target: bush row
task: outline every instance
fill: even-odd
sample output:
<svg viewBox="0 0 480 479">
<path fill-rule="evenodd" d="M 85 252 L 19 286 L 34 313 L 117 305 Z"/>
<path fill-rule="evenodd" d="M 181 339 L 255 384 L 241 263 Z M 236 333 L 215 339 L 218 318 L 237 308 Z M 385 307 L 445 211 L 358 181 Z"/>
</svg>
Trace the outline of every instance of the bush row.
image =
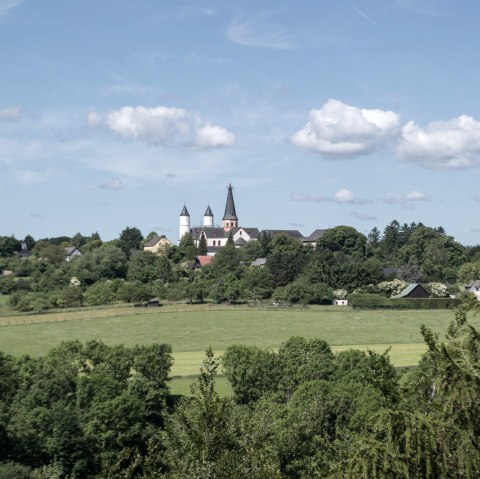
<svg viewBox="0 0 480 479">
<path fill-rule="evenodd" d="M 350 304 L 353 309 L 416 309 L 423 310 L 446 309 L 452 309 L 459 306 L 461 304 L 461 300 L 457 298 L 390 298 L 368 297 L 362 297 L 355 295 L 351 295 L 350 300 Z"/>
</svg>

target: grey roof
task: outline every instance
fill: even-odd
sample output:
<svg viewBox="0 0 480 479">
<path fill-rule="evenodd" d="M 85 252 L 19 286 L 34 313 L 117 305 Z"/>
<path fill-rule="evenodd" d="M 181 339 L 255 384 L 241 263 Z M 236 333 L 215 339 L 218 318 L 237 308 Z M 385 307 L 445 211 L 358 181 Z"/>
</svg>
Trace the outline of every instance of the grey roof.
<svg viewBox="0 0 480 479">
<path fill-rule="evenodd" d="M 246 231 L 249 236 L 254 239 L 258 239 L 260 233 L 258 228 L 242 227 L 238 227 L 234 229 L 237 230 L 232 234 L 235 234 L 238 230 L 242 229 L 242 230 Z"/>
<path fill-rule="evenodd" d="M 324 235 L 327 230 L 328 229 L 316 229 L 307 237 L 304 238 L 304 242 L 314 242 L 318 239 Z"/>
<path fill-rule="evenodd" d="M 76 251 L 78 251 L 79 254 L 81 252 L 75 247 L 65 247 L 65 251 L 66 255 L 70 255 Z"/>
<path fill-rule="evenodd" d="M 243 238 L 241 237 L 237 239 L 234 244 L 237 246 L 241 246 L 247 244 L 247 241 Z"/>
<path fill-rule="evenodd" d="M 400 294 L 391 297 L 394 298 L 399 298 L 408 297 L 415 289 L 420 288 L 426 291 L 424 287 L 419 283 L 410 283 Z"/>
<path fill-rule="evenodd" d="M 480 280 L 477 280 L 479 279 L 471 281 L 468 285 L 465 285 L 465 289 L 478 288 L 480 288 Z"/>
<path fill-rule="evenodd" d="M 160 235 L 162 236 L 156 235 L 154 235 L 149 242 L 148 242 L 143 246 L 148 247 L 152 247 L 156 245 L 160 240 L 160 239 L 165 238 L 165 235 Z"/>
<path fill-rule="evenodd" d="M 184 205 L 182 211 L 181 210 L 180 216 L 188 216 L 188 217 L 190 216 L 188 211 L 186 207 L 186 205 Z"/>
<path fill-rule="evenodd" d="M 223 247 L 213 246 L 208 246 L 207 251 L 208 254 L 214 254 L 221 250 L 222 248 Z"/>
<path fill-rule="evenodd" d="M 228 238 L 230 232 L 225 232 L 224 228 L 218 227 L 194 227 L 191 229 L 191 233 L 194 239 L 200 239 L 202 232 L 204 233 L 206 238 L 219 239 Z"/>
<path fill-rule="evenodd" d="M 208 206 L 205 212 L 204 216 L 211 217 L 213 217 L 213 214 L 209 205 Z"/>
<path fill-rule="evenodd" d="M 267 258 L 258 258 L 250 264 L 252 265 L 250 266 L 259 267 L 264 266 L 266 264 Z"/>
<path fill-rule="evenodd" d="M 236 214 L 234 201 L 233 196 L 233 187 L 229 184 L 226 204 L 224 216 L 223 215 L 223 220 L 238 220 L 238 218 Z"/>
<path fill-rule="evenodd" d="M 274 236 L 276 235 L 283 234 L 289 237 L 293 238 L 302 239 L 304 238 L 302 234 L 297 230 L 262 230 L 262 233 L 266 232 L 265 233 L 270 236 Z"/>
</svg>

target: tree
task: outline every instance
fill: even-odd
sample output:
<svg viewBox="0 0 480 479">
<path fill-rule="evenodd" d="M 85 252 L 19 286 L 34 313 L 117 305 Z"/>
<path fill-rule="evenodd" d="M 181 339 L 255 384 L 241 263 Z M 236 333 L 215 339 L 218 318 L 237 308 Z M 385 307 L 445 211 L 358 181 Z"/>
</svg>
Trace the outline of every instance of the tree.
<svg viewBox="0 0 480 479">
<path fill-rule="evenodd" d="M 201 255 L 207 255 L 208 252 L 207 243 L 204 233 L 202 231 L 202 234 L 200 238 L 198 249 L 198 254 Z"/>
<path fill-rule="evenodd" d="M 126 256 L 129 257 L 132 250 L 139 250 L 143 237 L 140 230 L 135 227 L 126 227 L 121 233 L 119 239 L 119 246 Z"/>
<path fill-rule="evenodd" d="M 35 245 L 35 241 L 33 237 L 30 235 L 26 235 L 28 236 L 25 236 L 24 240 L 27 250 L 31 251 Z"/>
<path fill-rule="evenodd" d="M 159 276 L 167 276 L 164 271 L 165 265 L 165 259 L 167 265 L 169 261 L 165 258 L 163 262 L 161 261 L 161 257 L 149 251 L 141 251 L 130 259 L 128 268 L 127 279 L 130 281 L 137 281 L 143 283 L 149 283 L 161 277 Z"/>
<path fill-rule="evenodd" d="M 21 242 L 12 236 L 8 237 L 9 236 L 0 236 L 0 257 L 8 257 L 12 256 L 17 252 L 21 250 Z"/>
<path fill-rule="evenodd" d="M 192 235 L 187 233 L 181 237 L 179 245 L 178 250 L 182 257 L 191 262 L 197 254 L 197 250 L 194 239 Z"/>
<path fill-rule="evenodd" d="M 79 279 L 82 285 L 90 285 L 97 281 L 104 279 L 126 278 L 128 265 L 126 256 L 121 249 L 110 245 L 105 245 L 87 253 L 82 256 L 76 258 L 70 263 L 71 273 Z"/>
<path fill-rule="evenodd" d="M 347 255 L 357 255 L 364 256 L 366 251 L 367 238 L 362 234 L 358 232 L 355 228 L 347 226 L 338 226 L 333 228 L 329 228 L 317 241 L 316 250 L 322 250 L 322 249 L 334 252 L 340 251 Z"/>
<path fill-rule="evenodd" d="M 275 286 L 284 286 L 294 280 L 304 269 L 308 263 L 310 253 L 311 249 L 306 247 L 300 242 L 283 234 L 275 236 L 271 242 L 271 252 L 267 259 L 266 266 L 269 270 L 274 281 Z"/>
<path fill-rule="evenodd" d="M 222 357 L 222 363 L 226 376 L 232 386 L 235 402 L 239 404 L 250 404 L 257 401 L 265 394 L 273 392 L 277 390 L 281 372 L 279 359 L 276 353 L 253 346 L 235 345 L 227 348 Z"/>
<path fill-rule="evenodd" d="M 224 464 L 237 447 L 232 402 L 227 398 L 221 398 L 215 390 L 215 378 L 217 374 L 219 363 L 214 357 L 213 349 L 207 348 L 206 357 L 200 369 L 200 375 L 191 388 L 192 397 L 182 401 L 174 413 L 167 421 L 166 452 L 170 468 L 174 477 L 181 479 L 200 478 L 229 477 L 221 473 Z"/>
</svg>

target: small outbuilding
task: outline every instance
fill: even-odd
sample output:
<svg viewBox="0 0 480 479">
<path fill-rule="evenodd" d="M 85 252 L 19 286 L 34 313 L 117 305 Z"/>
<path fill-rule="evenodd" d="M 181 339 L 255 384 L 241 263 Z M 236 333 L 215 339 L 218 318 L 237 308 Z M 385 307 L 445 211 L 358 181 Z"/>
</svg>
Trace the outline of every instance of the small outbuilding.
<svg viewBox="0 0 480 479">
<path fill-rule="evenodd" d="M 430 296 L 429 292 L 419 283 L 411 283 L 399 294 L 392 298 L 429 298 Z"/>
</svg>

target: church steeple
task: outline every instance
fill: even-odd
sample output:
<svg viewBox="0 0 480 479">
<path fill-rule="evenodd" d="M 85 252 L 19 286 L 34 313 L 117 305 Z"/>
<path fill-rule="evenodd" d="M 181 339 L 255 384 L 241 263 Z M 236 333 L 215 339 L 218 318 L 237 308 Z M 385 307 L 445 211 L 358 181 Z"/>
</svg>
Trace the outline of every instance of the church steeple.
<svg viewBox="0 0 480 479">
<path fill-rule="evenodd" d="M 182 210 L 180 214 L 179 223 L 179 241 L 185 234 L 190 233 L 190 216 L 188 211 L 186 207 L 186 205 L 184 205 Z"/>
<path fill-rule="evenodd" d="M 226 204 L 225 211 L 223 218 L 223 227 L 225 231 L 229 231 L 231 229 L 238 226 L 238 218 L 236 214 L 235 206 L 233 196 L 233 187 L 229 184 Z"/>
<path fill-rule="evenodd" d="M 213 227 L 214 223 L 214 219 L 213 214 L 209 205 L 208 206 L 204 214 L 204 221 L 203 223 L 204 227 Z"/>
</svg>

